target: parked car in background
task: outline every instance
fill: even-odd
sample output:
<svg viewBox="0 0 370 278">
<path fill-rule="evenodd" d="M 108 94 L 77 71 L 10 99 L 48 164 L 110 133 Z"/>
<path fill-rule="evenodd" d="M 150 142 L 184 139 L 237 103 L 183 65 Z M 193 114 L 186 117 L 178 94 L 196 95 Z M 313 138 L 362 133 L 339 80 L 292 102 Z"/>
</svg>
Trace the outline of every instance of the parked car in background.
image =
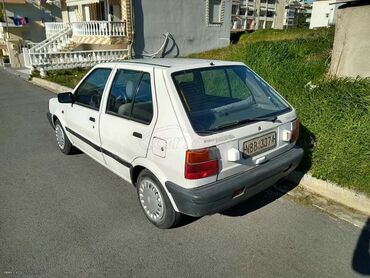
<svg viewBox="0 0 370 278">
<path fill-rule="evenodd" d="M 75 146 L 136 187 L 139 202 L 147 218 L 159 228 L 169 228 L 175 226 L 181 215 L 201 216 L 225 210 L 268 188 L 296 168 L 303 156 L 303 150 L 295 146 L 298 136 L 299 124 L 295 110 L 272 88 L 263 79 L 242 63 L 191 59 L 141 59 L 124 62 L 100 64 L 94 67 L 82 80 L 72 92 L 60 94 L 50 100 L 48 117 L 55 130 L 56 139 L 61 152 L 71 155 Z"/>
</svg>

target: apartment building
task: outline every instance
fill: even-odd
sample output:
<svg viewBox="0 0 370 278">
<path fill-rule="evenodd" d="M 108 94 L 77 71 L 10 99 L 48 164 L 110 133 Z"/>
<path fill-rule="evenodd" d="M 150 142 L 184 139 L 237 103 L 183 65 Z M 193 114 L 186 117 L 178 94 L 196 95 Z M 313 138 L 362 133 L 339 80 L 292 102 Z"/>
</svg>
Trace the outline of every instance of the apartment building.
<svg viewBox="0 0 370 278">
<path fill-rule="evenodd" d="M 233 0 L 232 7 L 232 31 L 239 31 L 263 29 L 281 29 L 293 27 L 297 9 L 298 2 L 287 0 Z"/>
<path fill-rule="evenodd" d="M 232 14 L 231 18 L 232 22 L 232 30 L 241 30 L 239 31 L 248 30 L 267 29 L 272 28 L 279 29 L 283 29 L 286 24 L 286 10 L 284 1 L 272 0 L 233 0 L 232 7 Z"/>
</svg>

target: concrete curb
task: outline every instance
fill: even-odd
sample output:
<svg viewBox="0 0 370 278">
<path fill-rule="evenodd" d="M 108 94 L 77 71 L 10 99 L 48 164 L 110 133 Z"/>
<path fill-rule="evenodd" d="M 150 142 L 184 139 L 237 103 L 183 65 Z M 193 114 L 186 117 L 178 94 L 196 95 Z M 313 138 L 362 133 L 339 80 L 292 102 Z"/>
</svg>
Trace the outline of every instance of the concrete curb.
<svg viewBox="0 0 370 278">
<path fill-rule="evenodd" d="M 48 90 L 55 93 L 68 92 L 72 92 L 73 89 L 57 84 L 53 82 L 49 81 L 39 78 L 33 77 L 30 82 L 38 86 Z"/>
<path fill-rule="evenodd" d="M 304 174 L 294 171 L 288 176 L 288 179 L 295 183 L 297 183 L 299 187 L 317 194 L 341 204 L 370 216 L 370 198 L 363 194 L 346 188 L 344 188 L 331 182 L 322 180 L 315 178 L 310 174 Z"/>
<path fill-rule="evenodd" d="M 327 199 L 329 199 L 370 216 L 370 198 L 361 193 L 359 193 L 349 189 L 341 187 L 331 182 L 326 181 L 318 179 L 313 177 L 309 174 L 304 174 L 294 171 L 288 176 L 289 180 L 295 183 L 300 187 L 304 189 L 314 193 L 322 196 Z M 53 82 L 38 78 L 32 78 L 31 82 L 36 85 L 44 88 L 50 91 L 55 93 L 72 91 L 72 89 L 64 86 L 62 86 Z"/>
</svg>

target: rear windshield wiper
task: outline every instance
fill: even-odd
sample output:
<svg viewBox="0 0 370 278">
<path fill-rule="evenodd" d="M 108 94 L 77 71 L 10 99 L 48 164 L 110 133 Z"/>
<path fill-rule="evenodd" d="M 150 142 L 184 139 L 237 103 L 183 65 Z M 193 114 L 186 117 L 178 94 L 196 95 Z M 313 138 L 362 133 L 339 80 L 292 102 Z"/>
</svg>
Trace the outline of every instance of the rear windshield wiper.
<svg viewBox="0 0 370 278">
<path fill-rule="evenodd" d="M 277 116 L 270 116 L 268 117 L 262 117 L 248 118 L 240 120 L 236 120 L 232 122 L 227 123 L 216 126 L 208 130 L 213 131 L 214 131 L 226 128 L 231 126 L 240 125 L 245 123 L 249 123 L 253 122 L 262 121 L 281 122 L 277 120 Z"/>
<path fill-rule="evenodd" d="M 216 134 L 216 132 L 211 129 L 209 130 L 201 130 L 199 132 L 199 130 L 195 132 L 198 133 L 200 135 L 209 135 Z"/>
</svg>

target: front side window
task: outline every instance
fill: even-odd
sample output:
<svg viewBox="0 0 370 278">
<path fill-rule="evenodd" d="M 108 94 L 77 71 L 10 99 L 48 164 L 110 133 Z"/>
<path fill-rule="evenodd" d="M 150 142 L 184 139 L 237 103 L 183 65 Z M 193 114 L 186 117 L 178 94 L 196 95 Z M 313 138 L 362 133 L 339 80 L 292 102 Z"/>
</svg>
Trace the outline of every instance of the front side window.
<svg viewBox="0 0 370 278">
<path fill-rule="evenodd" d="M 287 103 L 279 96 L 276 94 L 272 88 L 250 70 L 242 66 L 223 66 L 189 70 L 173 73 L 172 77 L 179 94 L 193 127 L 196 132 L 201 133 L 214 132 L 246 122 L 252 122 L 264 117 L 272 117 L 287 112 L 291 110 Z"/>
<path fill-rule="evenodd" d="M 83 106 L 97 110 L 99 110 L 102 96 L 108 79 L 112 69 L 104 68 L 98 68 L 91 72 L 84 80 L 77 89 L 75 93 L 75 103 L 79 104 Z"/>
<path fill-rule="evenodd" d="M 128 70 L 118 70 L 112 85 L 107 104 L 107 113 L 128 118 L 147 124 L 151 122 L 153 115 L 153 110 L 152 95 L 150 79 L 150 74 L 144 72 Z"/>
</svg>

